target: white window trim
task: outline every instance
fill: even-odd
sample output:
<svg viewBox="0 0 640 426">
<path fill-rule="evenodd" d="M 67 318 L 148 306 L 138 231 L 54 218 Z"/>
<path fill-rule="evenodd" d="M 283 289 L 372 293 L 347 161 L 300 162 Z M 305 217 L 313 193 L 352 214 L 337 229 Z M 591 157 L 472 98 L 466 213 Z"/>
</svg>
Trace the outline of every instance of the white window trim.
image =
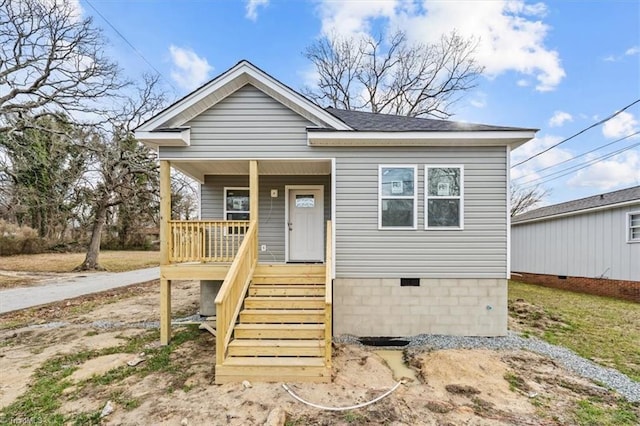
<svg viewBox="0 0 640 426">
<path fill-rule="evenodd" d="M 378 180 L 378 230 L 417 230 L 418 198 L 418 169 L 417 165 L 395 164 L 388 165 L 387 163 L 383 165 L 379 165 Z M 413 169 L 414 179 L 414 192 L 413 196 L 382 196 L 382 172 L 383 168 L 402 168 Z M 413 220 L 413 226 L 407 227 L 398 227 L 382 226 L 382 202 L 383 198 L 388 199 L 413 199 L 414 203 Z"/>
<path fill-rule="evenodd" d="M 640 211 L 634 211 L 630 212 L 627 212 L 626 217 L 626 227 L 625 225 L 626 239 L 627 243 L 640 243 L 640 239 L 632 239 L 632 232 L 631 220 L 632 216 L 636 215 L 640 215 Z"/>
<path fill-rule="evenodd" d="M 223 220 L 227 220 L 227 192 L 230 190 L 245 190 L 249 191 L 251 189 L 248 187 L 224 187 L 223 190 Z M 250 210 L 246 211 L 234 211 L 234 213 L 245 213 L 250 214 Z"/>
<path fill-rule="evenodd" d="M 446 164 L 442 165 L 438 164 L 431 164 L 429 165 L 425 165 L 424 172 L 424 226 L 425 230 L 434 230 L 457 231 L 464 230 L 464 165 L 458 164 Z M 428 173 L 429 169 L 435 169 L 438 168 L 456 168 L 460 169 L 460 196 L 449 196 L 445 197 L 441 196 L 428 196 Z M 428 227 L 428 203 L 429 199 L 460 199 L 459 214 L 459 227 Z"/>
</svg>

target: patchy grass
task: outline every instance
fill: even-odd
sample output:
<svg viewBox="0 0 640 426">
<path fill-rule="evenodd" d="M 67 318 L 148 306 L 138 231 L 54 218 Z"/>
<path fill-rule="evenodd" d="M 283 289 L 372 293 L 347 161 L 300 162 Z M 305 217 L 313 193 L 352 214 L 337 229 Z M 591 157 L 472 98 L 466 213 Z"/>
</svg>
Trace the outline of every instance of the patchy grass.
<svg viewBox="0 0 640 426">
<path fill-rule="evenodd" d="M 160 333 L 156 330 L 130 339 L 124 345 L 98 350 L 89 350 L 70 355 L 59 356 L 45 362 L 34 374 L 34 381 L 27 392 L 22 395 L 12 404 L 0 411 L 0 424 L 99 424 L 100 411 L 77 413 L 70 415 L 64 415 L 57 412 L 65 398 L 65 390 L 74 384 L 67 378 L 85 361 L 102 356 L 117 353 L 139 353 L 150 342 L 158 340 Z M 95 386 L 110 384 L 135 375 L 142 377 L 152 373 L 160 372 L 169 374 L 182 384 L 184 383 L 183 371 L 185 366 L 175 362 L 169 362 L 171 353 L 181 345 L 202 335 L 197 326 L 189 326 L 176 332 L 171 345 L 155 348 L 145 349 L 146 360 L 139 369 L 124 366 L 109 371 L 103 375 L 95 376 L 77 384 L 78 389 L 74 391 L 75 396 L 88 392 L 95 391 Z M 128 410 L 133 409 L 140 405 L 140 401 L 121 392 L 116 392 L 109 395 L 116 403 Z"/>
<path fill-rule="evenodd" d="M 72 272 L 74 268 L 80 265 L 83 261 L 85 257 L 85 253 L 44 253 L 46 254 L 23 255 L 0 257 L 0 270 L 13 271 L 38 272 L 53 272 L 57 273 Z M 101 251 L 99 258 L 99 262 L 107 271 L 114 272 L 120 272 L 156 266 L 159 265 L 159 251 Z"/>
<path fill-rule="evenodd" d="M 523 318 L 523 315 L 510 311 L 510 315 L 517 318 L 521 331 L 529 335 L 535 335 L 553 344 L 561 345 L 571 349 L 580 355 L 602 365 L 614 368 L 640 382 L 640 304 L 616 299 L 571 292 L 511 281 L 509 285 L 509 303 L 527 303 L 531 305 L 536 318 Z M 549 319 L 541 328 L 540 312 Z"/>
<path fill-rule="evenodd" d="M 629 402 L 619 401 L 617 405 L 612 407 L 604 406 L 601 401 L 594 397 L 578 401 L 576 408 L 574 410 L 574 414 L 577 424 L 587 426 L 595 425 L 604 426 L 621 426 L 628 425 L 630 426 L 637 425 L 639 420 L 638 416 Z"/>
</svg>

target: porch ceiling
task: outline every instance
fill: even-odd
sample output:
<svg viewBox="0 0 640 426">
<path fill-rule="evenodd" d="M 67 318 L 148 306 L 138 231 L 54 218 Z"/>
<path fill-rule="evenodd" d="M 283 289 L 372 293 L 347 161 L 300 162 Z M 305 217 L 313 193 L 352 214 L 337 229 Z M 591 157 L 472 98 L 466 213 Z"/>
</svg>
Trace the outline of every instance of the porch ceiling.
<svg viewBox="0 0 640 426">
<path fill-rule="evenodd" d="M 249 175 L 249 160 L 244 160 L 173 160 L 170 165 L 198 181 L 203 182 L 205 175 Z M 293 159 L 289 160 L 258 160 L 258 169 L 259 175 L 326 175 L 331 174 L 331 160 L 323 159 L 319 160 L 309 159 Z"/>
</svg>

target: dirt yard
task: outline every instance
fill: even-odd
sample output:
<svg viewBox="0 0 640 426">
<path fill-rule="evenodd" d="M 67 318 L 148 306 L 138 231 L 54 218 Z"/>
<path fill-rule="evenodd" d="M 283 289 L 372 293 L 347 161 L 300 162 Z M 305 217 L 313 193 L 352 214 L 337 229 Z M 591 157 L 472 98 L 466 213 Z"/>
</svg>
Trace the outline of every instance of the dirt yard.
<svg viewBox="0 0 640 426">
<path fill-rule="evenodd" d="M 610 391 L 566 371 L 549 359 L 523 351 L 451 350 L 433 351 L 414 349 L 404 351 L 405 371 L 396 374 L 374 348 L 351 345 L 334 346 L 333 380 L 331 384 L 289 384 L 300 397 L 317 404 L 336 407 L 358 404 L 381 395 L 403 378 L 407 381 L 387 398 L 365 408 L 339 412 L 323 411 L 298 403 L 278 384 L 255 383 L 214 385 L 215 338 L 194 326 L 174 326 L 174 339 L 169 347 L 159 347 L 156 328 L 159 295 L 158 286 L 155 282 L 0 316 L 0 424 L 73 424 L 262 425 L 269 419 L 274 424 L 302 425 L 512 425 L 635 424 L 640 417 L 640 407 L 626 402 Z M 179 282 L 173 287 L 172 298 L 175 316 L 190 315 L 197 311 L 199 288 L 196 282 Z"/>
</svg>

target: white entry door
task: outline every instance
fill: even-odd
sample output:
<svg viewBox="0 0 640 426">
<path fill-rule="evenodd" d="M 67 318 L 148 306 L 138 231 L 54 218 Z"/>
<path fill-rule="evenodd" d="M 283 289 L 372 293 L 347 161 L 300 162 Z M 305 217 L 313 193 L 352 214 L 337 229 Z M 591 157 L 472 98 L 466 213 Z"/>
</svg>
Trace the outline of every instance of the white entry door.
<svg viewBox="0 0 640 426">
<path fill-rule="evenodd" d="M 302 188 L 288 188 L 288 195 L 287 229 L 288 235 L 288 260 L 294 262 L 324 262 L 324 208 L 323 203 L 324 189 L 322 185 Z"/>
</svg>

